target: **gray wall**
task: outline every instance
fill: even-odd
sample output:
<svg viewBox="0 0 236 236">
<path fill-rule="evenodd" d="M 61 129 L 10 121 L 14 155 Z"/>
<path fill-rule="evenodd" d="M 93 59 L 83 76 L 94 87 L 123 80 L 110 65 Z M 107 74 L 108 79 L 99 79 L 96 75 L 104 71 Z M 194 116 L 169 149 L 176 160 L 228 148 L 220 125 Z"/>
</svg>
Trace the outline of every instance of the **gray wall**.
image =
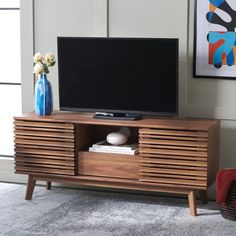
<svg viewBox="0 0 236 236">
<path fill-rule="evenodd" d="M 236 160 L 235 156 L 236 150 L 234 143 L 236 139 L 236 81 L 217 79 L 192 79 L 193 36 L 193 24 L 194 0 L 164 0 L 109 0 L 109 30 L 110 36 L 131 37 L 178 37 L 180 41 L 180 89 L 179 87 L 180 101 L 179 103 L 181 116 L 189 116 L 221 119 L 221 132 L 220 163 L 221 167 L 229 167 L 236 166 Z M 22 14 L 21 22 L 22 30 L 22 56 L 23 60 L 22 69 L 23 91 L 23 111 L 33 111 L 33 92 L 32 65 L 31 60 L 33 53 L 38 51 L 43 52 L 51 51 L 57 54 L 56 45 L 56 36 L 106 36 L 107 32 L 107 0 L 21 0 Z M 53 67 L 48 79 L 52 80 L 54 96 L 54 109 L 58 109 L 58 99 L 57 68 Z M 210 192 L 214 196 L 214 185 Z"/>
</svg>

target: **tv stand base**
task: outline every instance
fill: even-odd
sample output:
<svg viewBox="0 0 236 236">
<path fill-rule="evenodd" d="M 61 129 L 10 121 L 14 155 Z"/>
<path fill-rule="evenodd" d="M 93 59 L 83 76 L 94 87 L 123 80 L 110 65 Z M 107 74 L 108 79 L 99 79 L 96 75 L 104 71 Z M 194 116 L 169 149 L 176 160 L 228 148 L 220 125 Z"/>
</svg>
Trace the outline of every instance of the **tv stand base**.
<svg viewBox="0 0 236 236">
<path fill-rule="evenodd" d="M 184 195 L 188 197 L 191 214 L 196 215 L 196 207 L 195 196 L 198 191 L 200 198 L 205 204 L 207 200 L 207 190 L 215 181 L 216 174 L 219 167 L 219 140 L 220 122 L 216 120 L 185 118 L 187 119 L 164 117 L 153 118 L 144 117 L 141 121 L 123 120 L 111 120 L 115 117 L 108 120 L 100 119 L 94 119 L 92 113 L 80 113 L 54 112 L 49 116 L 38 117 L 33 113 L 24 114 L 23 116 L 14 118 L 15 162 L 15 173 L 28 175 L 28 183 L 25 198 L 30 201 L 37 181 L 47 181 L 47 189 L 51 189 L 51 182 L 60 182 L 95 188 L 100 187 L 104 188 L 134 191 L 159 192 Z M 131 130 L 130 140 L 134 143 L 138 143 L 139 153 L 133 155 L 123 153 L 91 152 L 88 150 L 92 145 L 105 139 L 108 133 L 115 132 L 124 126 Z M 117 119 L 122 119 L 118 114 Z"/>
<path fill-rule="evenodd" d="M 76 181 L 77 178 L 73 179 L 64 179 L 60 177 L 51 177 L 40 175 L 29 175 L 28 178 L 27 188 L 26 191 L 25 200 L 31 200 L 33 195 L 33 193 L 36 183 L 37 180 L 42 181 L 46 181 L 46 188 L 47 190 L 51 190 L 51 182 L 53 182 L 75 183 L 75 181 L 79 184 L 83 186 L 88 186 L 88 185 L 92 186 L 103 187 L 112 187 L 123 188 L 118 184 L 113 183 L 111 184 L 103 182 L 100 183 L 96 181 L 88 181 L 81 179 Z M 150 189 L 145 188 L 140 186 L 136 187 L 134 186 L 130 187 L 124 186 L 124 188 L 132 190 L 144 190 L 155 192 L 161 192 L 172 193 L 183 194 L 188 196 L 189 207 L 190 209 L 190 213 L 193 217 L 197 215 L 196 202 L 196 190 L 177 189 L 171 188 L 156 187 L 150 186 Z M 199 191 L 200 195 L 205 196 L 204 201 L 201 197 L 202 203 L 206 203 L 207 196 L 207 192 L 203 190 Z"/>
</svg>

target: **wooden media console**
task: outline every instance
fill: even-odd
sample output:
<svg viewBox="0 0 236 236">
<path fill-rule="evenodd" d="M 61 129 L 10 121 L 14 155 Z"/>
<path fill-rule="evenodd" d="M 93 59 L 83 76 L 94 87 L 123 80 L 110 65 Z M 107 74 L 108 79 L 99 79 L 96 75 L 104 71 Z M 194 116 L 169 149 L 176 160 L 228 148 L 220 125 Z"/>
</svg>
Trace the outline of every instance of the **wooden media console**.
<svg viewBox="0 0 236 236">
<path fill-rule="evenodd" d="M 30 200 L 37 180 L 47 181 L 47 189 L 51 188 L 51 182 L 64 182 L 87 186 L 103 187 L 136 190 L 182 194 L 188 195 L 191 215 L 197 215 L 196 209 L 195 194 L 199 191 L 202 202 L 207 202 L 207 188 L 214 183 L 219 163 L 219 136 L 220 124 L 218 120 L 161 117 L 150 118 L 134 121 L 94 119 L 90 113 L 54 112 L 51 116 L 38 117 L 33 112 L 14 119 L 15 151 L 15 173 L 28 175 L 28 182 L 25 199 Z M 117 131 L 122 127 L 128 127 L 131 131 L 130 139 L 139 144 L 139 153 L 135 155 L 89 152 L 89 147 L 95 143 L 105 139 L 106 135 L 111 132 Z"/>
</svg>

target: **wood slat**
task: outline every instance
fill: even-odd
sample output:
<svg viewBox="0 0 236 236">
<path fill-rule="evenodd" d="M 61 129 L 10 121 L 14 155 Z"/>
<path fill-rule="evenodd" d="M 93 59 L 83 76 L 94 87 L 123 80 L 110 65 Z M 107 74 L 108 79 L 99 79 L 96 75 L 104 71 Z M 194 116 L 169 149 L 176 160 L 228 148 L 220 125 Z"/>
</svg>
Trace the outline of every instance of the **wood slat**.
<svg viewBox="0 0 236 236">
<path fill-rule="evenodd" d="M 169 150 L 171 149 L 176 150 L 197 151 L 206 152 L 207 150 L 207 148 L 198 147 L 196 146 L 197 147 L 182 146 L 166 145 L 149 144 L 143 144 L 142 141 L 139 145 L 139 148 L 144 148 L 142 149 L 146 148 L 161 149 L 165 149 Z"/>
<path fill-rule="evenodd" d="M 175 159 L 182 160 L 199 161 L 207 161 L 207 158 L 205 157 L 199 157 L 187 156 L 183 156 L 167 155 L 158 154 L 146 153 L 142 153 L 142 154 L 141 158 L 147 160 L 145 159 L 150 158 L 152 160 L 156 158 L 167 159 Z"/>
<path fill-rule="evenodd" d="M 196 166 L 205 167 L 207 166 L 207 162 L 200 162 L 192 161 L 178 160 L 162 159 L 153 159 L 151 162 L 149 159 L 148 163 L 161 164 L 172 165 L 176 166 L 174 165 L 189 166 Z M 140 159 L 139 161 L 141 162 L 141 163 L 146 161 L 147 163 L 147 160 Z"/>
<path fill-rule="evenodd" d="M 45 168 L 56 169 L 60 170 L 59 169 L 63 171 L 66 170 L 74 170 L 74 167 L 72 166 L 66 166 L 58 165 L 50 164 L 36 163 L 32 163 L 26 162 L 28 163 L 18 162 L 17 161 L 15 162 L 17 166 L 34 167 L 32 168 L 36 167 Z"/>
<path fill-rule="evenodd" d="M 29 121 L 23 121 L 15 120 L 14 123 L 15 127 L 23 127 L 21 126 L 26 127 L 37 127 L 50 128 L 65 129 L 69 129 L 73 130 L 74 129 L 74 125 L 72 124 L 66 123 L 50 122 L 45 122 Z"/>
<path fill-rule="evenodd" d="M 189 176 L 181 175 L 165 174 L 160 173 L 146 172 L 142 172 L 141 176 L 142 176 L 141 178 L 146 176 L 151 177 L 161 177 L 174 178 L 175 180 L 178 179 L 191 180 L 195 180 L 206 181 L 206 177 L 196 176 Z"/>
<path fill-rule="evenodd" d="M 18 129 L 14 131 L 14 134 L 17 135 L 31 136 L 44 137 L 54 137 L 69 138 L 74 139 L 74 135 L 73 133 L 57 132 L 38 132 L 38 131 L 36 132 L 20 130 L 18 130 Z"/>
<path fill-rule="evenodd" d="M 187 170 L 202 171 L 206 171 L 207 169 L 206 167 L 194 166 L 190 166 L 176 165 L 160 164 L 144 163 L 140 163 L 140 167 L 151 167 L 168 169 L 168 168 L 181 170 L 183 171 Z"/>
<path fill-rule="evenodd" d="M 191 147 L 202 147 L 207 148 L 207 142 L 192 141 L 178 141 L 165 139 L 163 140 L 156 138 L 158 139 L 141 138 L 139 142 L 141 143 L 139 144 L 147 144 L 164 145 L 170 146 Z"/>
<path fill-rule="evenodd" d="M 145 154 L 151 153 L 149 154 L 158 154 L 173 155 L 178 156 L 176 155 L 182 156 L 205 157 L 207 157 L 207 153 L 205 152 L 199 152 L 189 151 L 171 150 L 161 149 L 155 148 L 157 149 L 145 148 L 141 148 L 143 147 L 139 148 L 139 152 L 142 156 L 143 152 Z"/>
<path fill-rule="evenodd" d="M 206 171 L 187 170 L 183 171 L 182 169 L 178 169 L 164 168 L 159 168 L 157 167 L 153 168 L 149 168 L 141 166 L 139 169 L 139 171 L 144 172 L 148 172 L 161 173 L 165 173 L 178 175 L 189 176 L 200 176 L 205 177 L 207 176 Z"/>
<path fill-rule="evenodd" d="M 73 162 L 74 162 L 74 157 L 63 156 L 45 155 L 40 154 L 24 153 L 16 153 L 15 155 L 16 159 L 17 157 L 30 158 L 37 158 L 44 159 L 59 160 L 67 160 Z"/>
<path fill-rule="evenodd" d="M 73 143 L 74 141 L 74 136 L 73 138 L 69 137 L 51 137 L 33 136 L 17 135 L 19 134 L 15 135 L 15 140 L 18 139 L 22 139 L 26 141 L 36 140 L 41 141 L 43 140 L 44 141 L 61 142 L 68 143 Z"/>
<path fill-rule="evenodd" d="M 15 151 L 16 154 L 21 153 L 23 154 L 24 153 L 36 154 L 47 155 L 64 156 L 65 157 L 74 157 L 74 152 L 72 152 L 66 151 L 68 152 L 59 151 L 43 150 L 34 149 L 26 148 L 28 149 L 23 148 L 19 148 L 17 147 L 16 146 Z"/>
<path fill-rule="evenodd" d="M 182 130 L 164 129 L 151 129 L 143 128 L 141 129 L 140 130 L 140 134 L 152 134 L 172 136 L 178 136 L 195 137 L 208 137 L 208 133 L 207 132 L 197 131 L 190 131 Z"/>
<path fill-rule="evenodd" d="M 52 146 L 46 146 L 26 144 L 17 144 L 14 146 L 17 146 L 17 148 L 31 149 L 42 150 L 49 150 L 58 151 L 73 152 L 74 150 L 74 148 L 72 147 L 68 147 Z"/>
<path fill-rule="evenodd" d="M 15 127 L 15 129 L 25 131 L 36 131 L 51 132 L 67 133 L 72 133 L 73 135 L 74 131 L 75 130 L 69 129 L 63 128 L 65 129 L 57 128 L 53 128 L 37 127 L 32 127 L 18 126 L 20 127 Z"/>
<path fill-rule="evenodd" d="M 140 134 L 139 136 L 140 140 L 142 140 L 146 138 L 151 139 L 168 140 L 179 140 L 188 141 L 192 141 L 207 142 L 208 139 L 205 137 L 192 137 L 178 136 L 174 136 L 160 135 L 144 134 Z"/>
<path fill-rule="evenodd" d="M 56 174 L 63 175 L 74 175 L 74 171 L 70 170 L 66 170 L 50 168 L 35 168 L 37 167 L 32 168 L 32 167 L 16 165 L 15 169 L 17 173 L 18 172 L 21 172 L 32 173 L 36 174 L 37 173 Z"/>
<path fill-rule="evenodd" d="M 23 138 L 15 138 L 14 142 L 15 142 L 16 145 L 26 144 L 27 145 L 30 141 L 30 145 L 48 146 L 53 147 L 70 148 L 74 148 L 74 142 L 68 142 L 50 141 L 46 140 L 48 141 L 40 140 L 26 140 Z"/>
<path fill-rule="evenodd" d="M 34 163 L 41 164 L 39 163 L 46 164 L 50 164 L 66 166 L 70 166 L 74 167 L 75 166 L 74 162 L 66 160 L 61 160 L 49 159 L 31 158 L 19 157 L 15 157 L 16 162 L 29 163 Z"/>
</svg>

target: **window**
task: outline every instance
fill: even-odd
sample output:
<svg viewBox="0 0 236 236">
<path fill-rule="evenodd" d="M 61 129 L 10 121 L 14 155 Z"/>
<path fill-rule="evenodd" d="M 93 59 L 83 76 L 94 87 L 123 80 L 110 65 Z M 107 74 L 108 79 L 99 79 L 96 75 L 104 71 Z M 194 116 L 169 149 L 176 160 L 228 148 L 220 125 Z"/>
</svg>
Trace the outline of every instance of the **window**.
<svg viewBox="0 0 236 236">
<path fill-rule="evenodd" d="M 20 57 L 20 0 L 0 0 L 0 50 L 1 54 L 0 59 L 0 124 L 0 156 L 12 156 L 14 152 L 13 143 L 13 116 L 21 114 L 21 80 Z"/>
</svg>

